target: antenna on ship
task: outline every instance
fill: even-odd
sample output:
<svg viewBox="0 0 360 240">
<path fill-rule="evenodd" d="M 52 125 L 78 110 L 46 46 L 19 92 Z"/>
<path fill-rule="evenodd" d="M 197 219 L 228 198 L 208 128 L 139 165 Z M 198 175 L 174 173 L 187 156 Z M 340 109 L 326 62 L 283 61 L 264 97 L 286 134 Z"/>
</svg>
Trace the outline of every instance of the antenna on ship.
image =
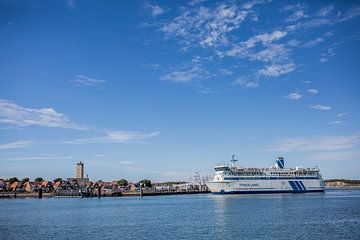
<svg viewBox="0 0 360 240">
<path fill-rule="evenodd" d="M 231 162 L 233 167 L 235 167 L 235 164 L 238 160 L 235 159 L 235 155 L 232 155 L 232 159 L 229 161 Z"/>
</svg>

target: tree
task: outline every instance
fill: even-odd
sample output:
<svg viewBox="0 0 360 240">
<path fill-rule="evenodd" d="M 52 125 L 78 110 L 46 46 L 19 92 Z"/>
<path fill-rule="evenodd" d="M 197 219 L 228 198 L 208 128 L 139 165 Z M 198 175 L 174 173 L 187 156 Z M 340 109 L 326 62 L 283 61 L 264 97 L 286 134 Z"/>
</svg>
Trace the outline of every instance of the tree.
<svg viewBox="0 0 360 240">
<path fill-rule="evenodd" d="M 56 178 L 52 181 L 55 183 L 63 180 L 61 179 L 63 178 L 57 177 L 59 178 Z"/>
<path fill-rule="evenodd" d="M 39 177 L 34 180 L 37 182 L 42 182 L 43 180 L 43 178 Z"/>
<path fill-rule="evenodd" d="M 23 178 L 21 181 L 22 185 L 23 184 L 29 181 L 29 178 Z"/>
<path fill-rule="evenodd" d="M 128 181 L 125 179 L 121 179 L 116 182 L 121 186 L 127 186 L 128 185 Z"/>
<path fill-rule="evenodd" d="M 17 177 L 13 177 L 8 180 L 10 184 L 14 183 L 15 182 L 19 182 L 18 178 Z"/>
<path fill-rule="evenodd" d="M 139 180 L 139 184 L 142 184 L 142 186 L 147 187 L 151 187 L 152 186 L 151 181 L 152 180 L 144 179 L 140 181 Z"/>
</svg>

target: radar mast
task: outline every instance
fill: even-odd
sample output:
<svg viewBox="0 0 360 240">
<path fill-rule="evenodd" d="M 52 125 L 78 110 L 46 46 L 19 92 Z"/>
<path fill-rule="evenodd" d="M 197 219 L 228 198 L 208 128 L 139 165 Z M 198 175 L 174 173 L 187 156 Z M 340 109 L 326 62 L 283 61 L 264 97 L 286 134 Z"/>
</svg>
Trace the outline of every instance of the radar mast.
<svg viewBox="0 0 360 240">
<path fill-rule="evenodd" d="M 232 159 L 230 160 L 232 168 L 233 167 L 235 167 L 235 164 L 238 160 L 235 159 L 235 155 L 232 155 Z"/>
</svg>

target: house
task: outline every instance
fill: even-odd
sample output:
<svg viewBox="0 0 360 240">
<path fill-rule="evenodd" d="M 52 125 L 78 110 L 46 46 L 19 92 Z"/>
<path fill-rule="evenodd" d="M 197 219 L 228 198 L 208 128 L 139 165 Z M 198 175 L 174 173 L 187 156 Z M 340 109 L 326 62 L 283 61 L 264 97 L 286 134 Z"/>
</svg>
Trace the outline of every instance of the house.
<svg viewBox="0 0 360 240">
<path fill-rule="evenodd" d="M 48 191 L 53 189 L 53 183 L 50 181 L 44 181 L 41 183 L 41 187 L 46 190 Z"/>
<path fill-rule="evenodd" d="M 134 183 L 129 183 L 128 186 L 130 191 L 138 191 L 139 189 L 138 185 Z"/>
<path fill-rule="evenodd" d="M 111 186 L 112 189 L 115 190 L 119 188 L 119 183 L 118 185 L 117 181 L 112 181 Z"/>
<path fill-rule="evenodd" d="M 84 186 L 90 183 L 89 179 L 87 178 L 67 178 L 68 182 L 70 183 L 72 187 L 77 188 L 83 186 Z"/>
<path fill-rule="evenodd" d="M 41 188 L 42 182 L 35 181 L 32 183 L 34 191 L 37 191 Z"/>
<path fill-rule="evenodd" d="M 29 182 L 25 182 L 23 187 L 24 191 L 29 192 L 34 192 L 35 188 L 34 190 L 34 185 L 32 183 L 28 181 Z"/>
<path fill-rule="evenodd" d="M 7 187 L 6 181 L 4 179 L 0 179 L 0 191 L 2 191 L 6 190 L 6 185 Z"/>
<path fill-rule="evenodd" d="M 53 187 L 56 191 L 56 189 L 60 189 L 62 186 L 62 181 L 57 181 L 59 182 L 54 183 Z"/>
<path fill-rule="evenodd" d="M 17 182 L 13 182 L 10 186 L 10 190 L 13 191 L 21 191 L 22 189 L 21 188 L 21 184 L 20 183 L 16 181 Z"/>
<path fill-rule="evenodd" d="M 49 192 L 53 190 L 54 189 L 53 187 L 53 183 L 50 181 L 42 181 L 41 183 L 41 187 L 44 191 Z"/>
<path fill-rule="evenodd" d="M 106 192 L 110 192 L 112 189 L 112 183 L 110 182 L 104 182 L 102 188 L 102 190 Z"/>
</svg>

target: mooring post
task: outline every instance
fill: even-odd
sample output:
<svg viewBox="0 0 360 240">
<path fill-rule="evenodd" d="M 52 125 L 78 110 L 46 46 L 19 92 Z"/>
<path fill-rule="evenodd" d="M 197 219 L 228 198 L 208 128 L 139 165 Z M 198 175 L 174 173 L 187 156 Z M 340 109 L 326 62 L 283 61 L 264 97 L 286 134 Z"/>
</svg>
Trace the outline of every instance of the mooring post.
<svg viewBox="0 0 360 240">
<path fill-rule="evenodd" d="M 98 198 L 101 198 L 101 186 L 98 186 Z"/>
<path fill-rule="evenodd" d="M 41 199 L 42 197 L 42 188 L 40 186 L 38 194 L 38 198 Z"/>
</svg>

